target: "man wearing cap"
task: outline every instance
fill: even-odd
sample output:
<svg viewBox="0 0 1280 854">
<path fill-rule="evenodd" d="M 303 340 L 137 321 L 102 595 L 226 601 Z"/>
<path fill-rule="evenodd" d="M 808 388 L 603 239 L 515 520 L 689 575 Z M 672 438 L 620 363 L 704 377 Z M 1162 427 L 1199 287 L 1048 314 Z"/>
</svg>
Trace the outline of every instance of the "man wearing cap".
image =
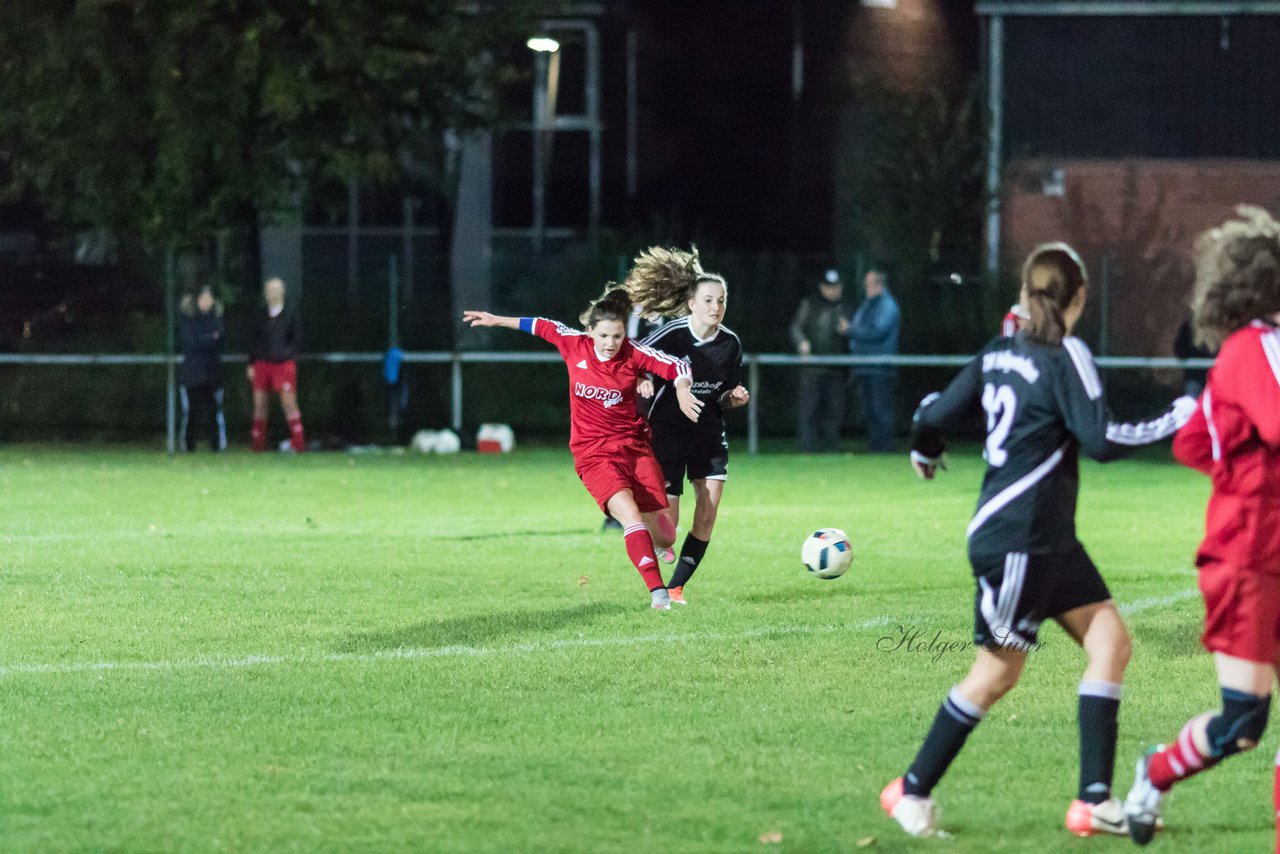
<svg viewBox="0 0 1280 854">
<path fill-rule="evenodd" d="M 886 286 L 886 275 L 882 270 L 870 269 L 864 277 L 865 298 L 854 314 L 848 329 L 850 353 L 856 356 L 897 356 L 899 347 L 900 311 L 898 305 Z M 894 451 L 896 424 L 895 412 L 896 370 L 892 365 L 855 365 L 853 374 L 862 402 L 867 431 L 868 449 L 873 453 L 890 453 Z"/>
<path fill-rule="evenodd" d="M 799 371 L 798 442 L 802 453 L 831 453 L 839 451 L 840 433 L 845 404 L 845 369 L 838 365 L 805 365 Z M 843 355 L 848 327 L 848 311 L 843 299 L 843 284 L 838 270 L 828 269 L 819 283 L 819 293 L 802 298 L 790 328 L 790 334 L 797 351 L 802 357 Z"/>
</svg>

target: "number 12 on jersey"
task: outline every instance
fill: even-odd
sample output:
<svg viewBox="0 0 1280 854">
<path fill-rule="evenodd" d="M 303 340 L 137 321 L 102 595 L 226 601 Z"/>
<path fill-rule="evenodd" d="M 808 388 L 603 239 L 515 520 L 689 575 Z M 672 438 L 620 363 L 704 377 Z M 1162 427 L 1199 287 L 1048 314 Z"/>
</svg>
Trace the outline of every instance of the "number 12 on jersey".
<svg viewBox="0 0 1280 854">
<path fill-rule="evenodd" d="M 1003 466 L 1007 460 L 1008 454 L 1003 447 L 1012 427 L 1017 405 L 1017 398 L 1013 388 L 1007 385 L 996 386 L 990 382 L 983 386 L 982 404 L 986 414 L 987 426 L 987 435 L 984 456 L 990 466 L 997 467 Z"/>
</svg>

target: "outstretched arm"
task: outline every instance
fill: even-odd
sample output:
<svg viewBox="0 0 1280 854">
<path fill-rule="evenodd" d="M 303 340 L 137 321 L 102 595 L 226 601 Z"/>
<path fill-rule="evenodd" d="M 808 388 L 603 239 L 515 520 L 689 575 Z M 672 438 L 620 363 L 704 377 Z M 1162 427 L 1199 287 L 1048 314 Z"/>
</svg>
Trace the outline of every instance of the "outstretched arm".
<svg viewBox="0 0 1280 854">
<path fill-rule="evenodd" d="M 499 316 L 485 311 L 467 310 L 463 312 L 463 321 L 473 327 L 497 327 L 520 330 L 520 317 Z"/>
<path fill-rule="evenodd" d="M 1060 404 L 1068 430 L 1078 439 L 1082 451 L 1091 458 L 1100 462 L 1112 461 L 1128 455 L 1138 448 L 1170 437 L 1189 420 L 1196 408 L 1196 402 L 1188 397 L 1177 398 L 1159 417 L 1139 423 L 1117 422 L 1111 419 L 1093 357 L 1085 344 L 1074 338 L 1066 338 L 1062 344 L 1072 363 L 1072 368 L 1065 368 L 1065 376 L 1057 388 Z"/>
</svg>

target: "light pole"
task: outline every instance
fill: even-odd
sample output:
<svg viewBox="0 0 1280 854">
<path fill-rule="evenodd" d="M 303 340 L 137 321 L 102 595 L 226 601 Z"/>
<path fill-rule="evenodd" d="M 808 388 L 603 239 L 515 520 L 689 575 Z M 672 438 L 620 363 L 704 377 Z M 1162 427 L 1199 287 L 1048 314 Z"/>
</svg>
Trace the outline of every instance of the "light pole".
<svg viewBox="0 0 1280 854">
<path fill-rule="evenodd" d="M 549 36 L 536 36 L 528 39 L 527 46 L 535 52 L 537 65 L 534 96 L 534 133 L 533 194 L 535 245 L 537 251 L 542 252 L 546 226 L 546 184 L 550 165 L 560 67 L 560 43 Z"/>
</svg>

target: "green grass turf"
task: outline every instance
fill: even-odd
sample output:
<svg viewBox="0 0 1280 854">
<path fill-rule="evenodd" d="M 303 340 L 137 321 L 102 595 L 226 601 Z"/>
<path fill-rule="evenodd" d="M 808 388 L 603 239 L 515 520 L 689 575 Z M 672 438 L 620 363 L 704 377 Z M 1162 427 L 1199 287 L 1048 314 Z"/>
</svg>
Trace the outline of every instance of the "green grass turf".
<svg viewBox="0 0 1280 854">
<path fill-rule="evenodd" d="M 681 610 L 655 614 L 616 533 L 600 534 L 600 518 L 562 451 L 521 450 L 511 457 L 195 456 L 173 459 L 146 452 L 9 448 L 0 453 L 0 541 L 0 851 L 120 850 L 761 851 L 1032 851 L 1129 850 L 1126 840 L 1071 838 L 1060 825 L 1076 782 L 1075 689 L 1084 659 L 1057 627 L 1047 627 L 1021 686 L 991 712 L 937 791 L 951 842 L 909 840 L 878 811 L 877 792 L 909 762 L 942 697 L 970 664 L 971 584 L 962 541 L 982 467 L 973 453 L 958 453 L 936 484 L 916 482 L 902 457 L 736 457 L 715 540 Z M 1117 790 L 1128 791 L 1132 762 L 1144 744 L 1172 737 L 1187 717 L 1217 704 L 1211 661 L 1197 646 L 1200 612 L 1190 560 L 1200 532 L 1207 482 L 1157 456 L 1082 471 L 1081 535 L 1122 603 L 1134 603 L 1135 654 L 1122 713 Z M 1168 827 L 1153 852 L 1267 851 L 1272 839 L 1270 738 L 1262 748 L 1178 788 L 1167 804 Z M 855 541 L 855 568 L 836 582 L 813 580 L 798 566 L 799 543 L 813 527 L 843 526 Z M 903 625 L 964 647 L 938 654 L 877 649 Z"/>
</svg>

